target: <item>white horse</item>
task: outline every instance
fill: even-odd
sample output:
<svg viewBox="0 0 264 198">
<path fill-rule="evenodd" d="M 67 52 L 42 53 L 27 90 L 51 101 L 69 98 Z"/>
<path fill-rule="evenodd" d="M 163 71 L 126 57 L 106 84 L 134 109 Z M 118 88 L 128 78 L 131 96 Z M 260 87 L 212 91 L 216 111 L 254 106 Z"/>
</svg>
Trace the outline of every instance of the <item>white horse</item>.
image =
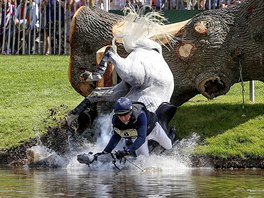
<svg viewBox="0 0 264 198">
<path fill-rule="evenodd" d="M 115 28 L 114 38 L 112 44 L 113 47 L 106 51 L 102 63 L 98 66 L 101 73 L 99 72 L 92 73 L 88 72 L 87 80 L 96 80 L 100 79 L 107 64 L 104 64 L 104 62 L 110 62 L 113 64 L 118 75 L 121 79 L 121 82 L 114 86 L 109 88 L 97 88 L 93 90 L 91 94 L 86 97 L 85 100 L 72 111 L 72 115 L 77 115 L 92 103 L 103 101 L 115 102 L 119 98 L 124 96 L 129 98 L 132 101 L 136 101 L 143 102 L 150 111 L 155 112 L 156 110 L 162 102 L 169 102 L 173 92 L 174 86 L 174 82 L 173 75 L 168 65 L 162 55 L 162 43 L 156 35 L 162 35 L 162 37 L 173 41 L 172 36 L 163 31 L 163 24 L 161 21 L 165 19 L 157 12 L 150 12 L 144 15 L 141 15 L 131 10 L 119 25 L 121 26 Z M 130 54 L 125 58 L 123 58 L 118 55 L 115 44 L 117 40 L 122 41 L 125 49 Z"/>
</svg>

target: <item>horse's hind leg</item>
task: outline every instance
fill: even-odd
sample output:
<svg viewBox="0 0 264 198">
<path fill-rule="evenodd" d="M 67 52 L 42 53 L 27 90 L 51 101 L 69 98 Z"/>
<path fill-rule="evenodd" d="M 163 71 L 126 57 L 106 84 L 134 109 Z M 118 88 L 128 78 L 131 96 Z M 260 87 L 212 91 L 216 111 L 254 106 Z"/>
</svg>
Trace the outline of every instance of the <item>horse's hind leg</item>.
<svg viewBox="0 0 264 198">
<path fill-rule="evenodd" d="M 103 103 L 100 104 L 101 107 L 105 107 L 104 109 L 110 110 L 112 109 L 112 105 L 111 104 L 116 101 L 119 97 L 124 96 L 127 94 L 128 90 L 126 83 L 122 82 L 120 82 L 120 83 L 113 87 L 97 88 L 93 90 L 91 94 L 84 99 L 78 106 L 73 109 L 67 119 L 67 124 L 70 126 L 73 121 L 78 118 L 80 122 L 78 126 L 82 126 L 82 131 L 86 128 L 90 126 L 97 115 L 98 109 L 98 102 L 103 102 L 107 105 L 102 105 Z M 106 106 L 109 104 L 110 104 L 110 106 Z M 83 121 L 86 120 L 88 121 Z"/>
<path fill-rule="evenodd" d="M 99 112 L 108 112 L 112 109 L 112 105 L 110 103 L 110 106 L 104 104 L 109 104 L 107 100 L 111 97 L 112 91 L 111 92 L 112 87 L 108 87 L 110 88 L 106 88 L 96 89 L 87 97 L 76 107 L 73 109 L 67 119 L 68 126 L 72 125 L 72 120 L 73 122 L 76 118 L 78 122 L 74 122 L 77 126 L 77 128 L 76 133 L 85 137 L 90 141 L 92 142 L 96 140 L 96 138 L 100 135 L 100 131 L 97 130 L 92 127 L 95 119 L 98 115 Z M 104 103 L 100 103 L 100 101 L 104 101 Z"/>
<path fill-rule="evenodd" d="M 128 94 L 129 88 L 123 81 L 113 87 L 106 87 L 98 88 L 94 89 L 90 95 L 86 97 L 91 103 L 100 102 L 115 102 L 119 97 L 126 96 L 127 92 Z"/>
<path fill-rule="evenodd" d="M 91 106 L 91 104 L 98 102 L 105 101 L 111 101 L 114 95 L 112 89 L 114 88 L 110 87 L 105 87 L 107 88 L 97 88 L 93 90 L 91 94 L 84 99 L 80 104 L 71 111 L 71 114 L 78 115 L 84 111 Z"/>
</svg>

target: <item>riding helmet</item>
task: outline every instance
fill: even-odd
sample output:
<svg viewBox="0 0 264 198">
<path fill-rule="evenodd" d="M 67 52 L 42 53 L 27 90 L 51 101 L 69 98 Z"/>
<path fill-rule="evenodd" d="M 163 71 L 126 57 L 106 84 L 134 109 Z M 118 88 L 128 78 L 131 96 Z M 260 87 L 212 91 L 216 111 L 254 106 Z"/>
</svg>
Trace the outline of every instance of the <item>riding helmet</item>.
<svg viewBox="0 0 264 198">
<path fill-rule="evenodd" d="M 120 98 L 116 101 L 116 102 L 114 106 L 114 113 L 118 115 L 124 115 L 129 113 L 130 111 L 131 113 L 132 107 L 132 102 L 126 97 L 122 97 Z"/>
</svg>

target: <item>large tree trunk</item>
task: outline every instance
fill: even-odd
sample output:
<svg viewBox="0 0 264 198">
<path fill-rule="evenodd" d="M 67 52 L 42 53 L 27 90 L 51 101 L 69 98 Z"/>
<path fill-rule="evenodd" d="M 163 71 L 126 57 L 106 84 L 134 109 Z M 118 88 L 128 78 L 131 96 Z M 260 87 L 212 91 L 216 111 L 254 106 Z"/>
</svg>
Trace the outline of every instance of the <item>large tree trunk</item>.
<svg viewBox="0 0 264 198">
<path fill-rule="evenodd" d="M 174 75 L 175 87 L 171 102 L 178 106 L 184 103 L 197 94 L 201 93 L 206 97 L 210 99 L 227 93 L 232 85 L 242 80 L 246 81 L 253 80 L 264 81 L 264 67 L 263 63 L 264 55 L 264 1 L 254 0 L 248 0 L 238 6 L 219 10 L 205 11 L 193 17 L 176 35 L 179 41 L 171 50 L 163 48 L 163 55 Z M 87 7 L 83 7 L 74 15 L 71 31 L 71 48 L 69 73 L 70 81 L 77 92 L 84 96 L 88 95 L 93 88 L 93 83 L 81 83 L 78 76 L 86 69 L 92 72 L 95 68 L 95 61 L 96 51 L 103 46 L 111 44 L 112 38 L 112 26 L 118 22 L 123 17 L 118 15 L 112 14 L 96 8 L 91 9 Z M 126 54 L 123 48 L 119 46 L 119 52 L 122 56 Z"/>
<path fill-rule="evenodd" d="M 112 27 L 121 17 L 120 15 L 112 14 L 95 7 L 92 9 L 84 6 L 77 10 L 74 16 L 71 24 L 70 37 L 70 54 L 69 75 L 69 79 L 74 89 L 79 93 L 84 96 L 86 96 L 95 88 L 96 84 L 95 82 L 82 82 L 79 77 L 85 70 L 91 71 L 95 71 L 96 61 L 96 52 L 101 48 L 107 45 L 111 45 L 112 38 Z"/>
</svg>

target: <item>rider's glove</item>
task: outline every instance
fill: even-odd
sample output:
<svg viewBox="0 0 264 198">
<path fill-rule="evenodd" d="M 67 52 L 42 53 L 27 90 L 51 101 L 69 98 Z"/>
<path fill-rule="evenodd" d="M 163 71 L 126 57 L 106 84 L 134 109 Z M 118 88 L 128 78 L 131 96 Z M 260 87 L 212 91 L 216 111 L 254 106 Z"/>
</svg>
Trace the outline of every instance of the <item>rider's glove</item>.
<svg viewBox="0 0 264 198">
<path fill-rule="evenodd" d="M 130 152 L 126 150 L 119 150 L 115 152 L 115 155 L 118 160 L 120 160 L 124 158 L 125 156 L 130 155 Z"/>
</svg>

